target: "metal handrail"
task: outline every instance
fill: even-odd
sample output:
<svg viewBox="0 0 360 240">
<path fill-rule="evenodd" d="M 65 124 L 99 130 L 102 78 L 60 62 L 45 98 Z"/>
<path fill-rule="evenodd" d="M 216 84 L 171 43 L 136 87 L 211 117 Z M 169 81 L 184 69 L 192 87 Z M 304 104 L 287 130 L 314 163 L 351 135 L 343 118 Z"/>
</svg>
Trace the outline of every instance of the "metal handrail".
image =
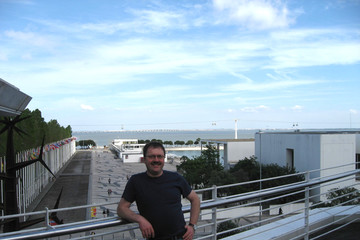
<svg viewBox="0 0 360 240">
<path fill-rule="evenodd" d="M 343 167 L 349 166 L 353 166 L 356 164 L 354 163 L 349 163 L 347 164 L 339 165 L 331 167 L 320 169 L 315 169 L 307 171 L 294 173 L 285 175 L 277 176 L 274 177 L 261 179 L 249 181 L 245 182 L 228 184 L 226 185 L 216 186 L 218 190 L 219 189 L 220 189 L 232 187 L 244 185 L 255 183 L 263 182 L 278 179 L 289 178 L 287 177 L 306 175 L 312 173 L 329 170 L 337 168 L 337 169 Z M 209 191 L 213 190 L 213 187 L 208 187 L 206 188 L 196 189 L 195 192 L 202 192 Z M 321 177 L 316 177 L 319 178 Z"/>
<path fill-rule="evenodd" d="M 48 229 L 40 228 L 23 231 L 0 234 L 0 240 L 5 239 L 13 240 L 32 239 L 46 238 L 76 233 L 89 231 L 97 229 L 105 228 L 127 224 L 130 223 L 117 217 L 110 217 L 100 220 L 91 220 L 54 226 Z M 264 189 L 259 191 L 246 193 L 241 195 L 220 198 L 210 201 L 202 202 L 200 208 L 202 209 L 210 209 L 243 201 L 260 198 L 263 198 L 287 192 L 306 188 L 336 180 L 357 174 L 360 174 L 360 170 L 352 170 L 347 172 L 337 174 L 319 179 L 311 179 L 307 181 L 276 187 Z M 190 212 L 190 206 L 183 206 L 183 212 L 186 213 Z M 10 215 L 2 217 L 0 219 L 4 219 L 16 217 L 20 214 L 15 215 Z M 85 205 L 86 208 L 100 204 Z M 128 232 L 128 228 L 123 230 Z M 61 209 L 57 209 L 56 211 L 61 211 Z M 39 212 L 44 213 L 44 210 Z M 80 207 L 74 207 L 75 209 Z M 52 210 L 48 210 L 49 213 Z M 135 230 L 138 227 L 134 227 Z"/>
<path fill-rule="evenodd" d="M 256 198 L 261 198 L 282 193 L 282 192 L 293 191 L 307 187 L 309 187 L 320 184 L 332 181 L 360 173 L 360 170 L 354 170 L 343 173 L 336 174 L 332 176 L 325 177 L 322 179 L 309 180 L 308 182 L 304 182 L 292 184 L 285 187 L 277 187 L 260 190 L 253 193 L 246 194 L 245 196 L 240 196 L 232 198 L 231 197 L 227 198 L 219 198 L 215 201 L 212 201 L 201 204 L 200 209 L 206 209 L 226 205 L 238 202 Z M 184 212 L 190 212 L 190 206 L 186 206 L 182 208 Z"/>
</svg>

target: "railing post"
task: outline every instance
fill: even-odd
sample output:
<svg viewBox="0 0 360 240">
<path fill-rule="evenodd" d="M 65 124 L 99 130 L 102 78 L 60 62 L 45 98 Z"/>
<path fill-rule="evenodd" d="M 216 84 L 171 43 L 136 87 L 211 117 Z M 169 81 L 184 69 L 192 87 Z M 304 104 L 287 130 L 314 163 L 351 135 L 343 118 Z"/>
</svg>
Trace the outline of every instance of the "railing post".
<svg viewBox="0 0 360 240">
<path fill-rule="evenodd" d="M 213 207 L 215 208 L 212 208 L 212 220 L 213 224 L 212 231 L 213 236 L 212 239 L 216 240 L 217 238 L 216 234 L 217 232 L 217 207 Z M 212 196 L 213 201 L 216 201 L 217 199 L 217 186 L 215 185 L 213 185 Z"/>
<path fill-rule="evenodd" d="M 304 215 L 305 225 L 305 233 L 304 240 L 308 240 L 309 238 L 309 211 L 310 203 L 309 198 L 310 196 L 309 191 L 309 187 L 306 187 L 305 190 L 305 211 Z M 306 182 L 308 182 L 310 178 L 309 171 L 307 171 L 305 176 Z"/>
<path fill-rule="evenodd" d="M 49 210 L 46 206 L 45 208 L 46 212 L 45 216 L 45 220 L 46 226 L 48 229 L 51 229 L 51 226 L 49 220 L 50 219 L 49 216 Z"/>
</svg>

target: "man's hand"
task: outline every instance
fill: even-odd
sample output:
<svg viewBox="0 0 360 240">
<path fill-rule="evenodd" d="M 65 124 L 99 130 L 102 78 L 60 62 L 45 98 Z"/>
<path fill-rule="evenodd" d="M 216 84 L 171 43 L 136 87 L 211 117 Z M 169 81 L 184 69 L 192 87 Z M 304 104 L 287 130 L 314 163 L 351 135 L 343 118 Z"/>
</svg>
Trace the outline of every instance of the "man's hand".
<svg viewBox="0 0 360 240">
<path fill-rule="evenodd" d="M 137 214 L 130 209 L 131 203 L 127 201 L 123 198 L 122 197 L 118 205 L 117 212 L 119 216 L 120 217 L 125 219 L 131 222 L 137 222 L 144 238 L 153 238 L 155 237 L 155 233 L 153 228 L 150 222 L 142 216 L 138 214 Z"/>
<path fill-rule="evenodd" d="M 144 218 L 142 218 L 140 222 L 139 220 L 139 227 L 142 233 L 143 238 L 153 238 L 155 237 L 155 233 L 153 228 L 150 222 Z"/>
<path fill-rule="evenodd" d="M 186 233 L 183 235 L 183 239 L 186 240 L 192 240 L 194 236 L 195 232 L 194 227 L 187 225 L 185 226 L 186 230 Z"/>
</svg>

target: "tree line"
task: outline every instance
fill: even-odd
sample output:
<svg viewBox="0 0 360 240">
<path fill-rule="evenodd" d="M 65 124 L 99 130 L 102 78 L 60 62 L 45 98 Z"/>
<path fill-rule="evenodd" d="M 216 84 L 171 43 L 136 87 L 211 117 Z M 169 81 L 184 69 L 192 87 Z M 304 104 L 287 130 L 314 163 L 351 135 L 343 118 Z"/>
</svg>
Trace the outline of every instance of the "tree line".
<svg viewBox="0 0 360 240">
<path fill-rule="evenodd" d="M 70 124 L 66 127 L 61 126 L 56 120 L 51 120 L 48 122 L 45 121 L 39 109 L 35 109 L 33 112 L 28 109 L 26 109 L 22 112 L 21 117 L 27 118 L 20 122 L 16 125 L 19 129 L 23 130 L 26 134 L 19 134 L 14 131 L 14 147 L 16 152 L 18 152 L 41 146 L 43 138 L 45 137 L 45 143 L 50 143 L 58 141 L 72 136 L 72 130 Z M 7 133 L 6 131 L 0 135 L 0 156 L 6 156 L 6 151 Z M 4 128 L 4 124 L 0 123 L 0 130 Z M 0 119 L 4 119 L 6 117 L 1 117 Z"/>
<path fill-rule="evenodd" d="M 181 162 L 177 167 L 177 171 L 184 176 L 193 189 L 207 188 L 216 185 L 218 186 L 251 181 L 260 179 L 260 164 L 254 156 L 240 160 L 228 170 L 226 170 L 219 160 L 219 150 L 213 146 L 207 145 L 205 149 L 201 151 L 201 155 L 196 157 L 189 158 L 186 156 L 181 157 Z M 262 179 L 296 173 L 295 168 L 282 167 L 276 164 L 261 164 Z M 261 184 L 257 182 L 245 185 L 237 186 L 226 189 L 219 189 L 218 194 L 220 196 L 232 195 L 259 190 Z M 303 181 L 305 178 L 301 175 L 297 175 L 289 177 L 270 181 L 262 182 L 262 187 L 263 189 L 296 182 Z M 290 199 L 280 199 L 282 202 Z M 295 196 L 295 198 L 299 198 L 301 196 Z"/>
<path fill-rule="evenodd" d="M 240 160 L 228 170 L 226 170 L 219 160 L 220 155 L 218 149 L 211 145 L 207 145 L 205 150 L 201 151 L 201 155 L 197 157 L 192 157 L 191 159 L 186 156 L 181 157 L 181 163 L 177 167 L 177 171 L 184 176 L 193 189 L 208 188 L 214 185 L 218 186 L 251 181 L 258 180 L 260 179 L 260 164 L 254 156 Z M 267 178 L 286 175 L 296 173 L 295 168 L 282 167 L 276 164 L 261 164 L 262 179 Z M 222 189 L 218 189 L 217 193 L 218 197 L 226 196 L 244 193 L 252 191 L 257 191 L 261 188 L 259 182 Z M 262 182 L 262 189 L 298 182 L 303 181 L 304 177 L 301 175 L 295 175 L 287 178 L 276 179 L 271 181 Z M 299 193 L 297 194 L 270 201 L 275 204 L 281 204 L 295 200 L 302 199 L 304 194 Z M 229 220 L 218 225 L 217 232 L 233 229 L 239 226 L 236 222 Z M 218 239 L 238 233 L 241 230 L 235 230 L 230 232 L 218 235 Z M 212 198 L 212 193 L 208 191 L 203 193 L 203 200 L 207 200 Z M 270 202 L 265 202 L 268 206 Z"/>
<path fill-rule="evenodd" d="M 160 139 L 156 139 L 148 140 L 150 139 L 144 140 L 139 140 L 138 143 L 141 144 L 146 144 L 154 141 L 162 143 L 162 144 L 171 146 L 176 145 L 196 145 L 200 144 L 201 139 L 199 138 L 198 137 L 195 141 L 191 140 L 185 141 L 187 142 L 180 140 L 174 141 L 166 140 L 164 141 Z M 201 142 L 204 144 L 205 144 L 205 142 Z"/>
<path fill-rule="evenodd" d="M 86 148 L 86 149 L 90 147 L 90 146 L 95 147 L 97 146 L 94 140 L 88 139 L 90 140 L 82 140 L 76 141 L 76 147 Z"/>
</svg>

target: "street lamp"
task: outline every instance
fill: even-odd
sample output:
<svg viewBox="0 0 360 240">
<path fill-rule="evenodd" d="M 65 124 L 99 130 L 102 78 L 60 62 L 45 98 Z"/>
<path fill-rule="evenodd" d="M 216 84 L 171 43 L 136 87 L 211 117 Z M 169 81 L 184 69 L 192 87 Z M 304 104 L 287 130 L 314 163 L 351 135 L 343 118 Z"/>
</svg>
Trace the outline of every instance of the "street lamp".
<svg viewBox="0 0 360 240">
<path fill-rule="evenodd" d="M 262 189 L 262 159 L 261 142 L 262 138 L 261 140 L 262 131 L 260 129 L 259 131 L 259 162 L 259 168 L 260 174 L 259 172 L 260 177 L 259 175 L 260 181 L 260 188 L 259 190 L 261 193 Z M 262 198 L 260 198 L 259 211 L 259 223 L 261 227 L 262 213 Z"/>
</svg>

